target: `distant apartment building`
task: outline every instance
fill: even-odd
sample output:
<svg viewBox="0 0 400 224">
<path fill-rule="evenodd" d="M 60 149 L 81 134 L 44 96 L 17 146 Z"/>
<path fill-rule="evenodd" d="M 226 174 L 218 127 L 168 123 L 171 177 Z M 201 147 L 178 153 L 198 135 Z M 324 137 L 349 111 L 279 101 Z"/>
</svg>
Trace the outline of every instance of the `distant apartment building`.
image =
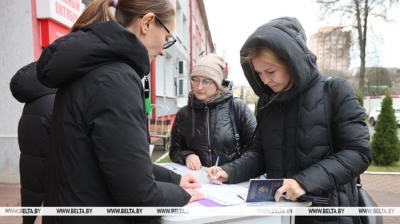
<svg viewBox="0 0 400 224">
<path fill-rule="evenodd" d="M 350 62 L 351 33 L 351 31 L 344 31 L 337 27 L 324 27 L 319 29 L 317 33 L 314 34 L 309 38 L 308 45 L 310 49 L 317 57 L 317 65 L 320 70 L 335 70 L 344 72 L 349 68 Z"/>
</svg>

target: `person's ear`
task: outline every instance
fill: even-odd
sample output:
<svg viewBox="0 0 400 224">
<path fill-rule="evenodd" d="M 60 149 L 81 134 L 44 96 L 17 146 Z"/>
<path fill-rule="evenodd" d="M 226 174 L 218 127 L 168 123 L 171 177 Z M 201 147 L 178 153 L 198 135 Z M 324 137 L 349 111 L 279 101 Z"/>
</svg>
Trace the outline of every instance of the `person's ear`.
<svg viewBox="0 0 400 224">
<path fill-rule="evenodd" d="M 152 13 L 149 13 L 145 14 L 142 18 L 142 19 L 140 23 L 140 28 L 142 33 L 147 34 L 149 30 L 152 25 L 152 21 L 155 20 L 155 15 Z"/>
</svg>

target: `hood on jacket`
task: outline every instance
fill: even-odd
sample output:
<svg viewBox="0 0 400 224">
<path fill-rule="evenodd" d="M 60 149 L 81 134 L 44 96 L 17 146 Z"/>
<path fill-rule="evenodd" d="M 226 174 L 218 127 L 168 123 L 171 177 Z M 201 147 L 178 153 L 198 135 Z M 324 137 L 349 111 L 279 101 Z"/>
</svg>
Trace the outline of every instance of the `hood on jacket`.
<svg viewBox="0 0 400 224">
<path fill-rule="evenodd" d="M 140 40 L 133 34 L 115 21 L 107 21 L 109 22 L 91 24 L 77 31 L 60 38 L 44 50 L 38 62 L 37 69 L 39 81 L 48 87 L 57 87 L 66 85 L 80 78 L 92 70 L 109 63 L 118 61 L 126 63 L 135 70 L 138 75 L 142 78 L 150 72 L 150 64 L 147 50 Z"/>
<path fill-rule="evenodd" d="M 22 103 L 26 103 L 37 99 L 45 95 L 52 94 L 56 93 L 57 89 L 49 88 L 41 84 L 37 78 L 36 67 L 37 62 L 33 62 L 18 70 L 12 78 L 10 84 L 10 89 L 15 99 Z"/>
<path fill-rule="evenodd" d="M 296 18 L 290 17 L 283 17 L 272 20 L 261 26 L 247 39 L 240 52 L 241 57 L 247 57 L 249 49 L 257 47 L 264 46 L 270 49 L 287 62 L 291 76 L 294 78 L 294 84 L 287 94 L 282 94 L 280 95 L 286 95 L 286 98 L 296 95 L 306 89 L 309 84 L 319 76 L 316 64 L 316 57 L 308 48 L 306 42 L 306 35 L 304 30 L 300 23 Z M 246 78 L 256 94 L 261 97 L 265 95 L 268 97 L 273 93 L 272 89 L 262 82 L 258 74 L 254 73 L 249 63 L 242 63 L 242 67 Z"/>
</svg>

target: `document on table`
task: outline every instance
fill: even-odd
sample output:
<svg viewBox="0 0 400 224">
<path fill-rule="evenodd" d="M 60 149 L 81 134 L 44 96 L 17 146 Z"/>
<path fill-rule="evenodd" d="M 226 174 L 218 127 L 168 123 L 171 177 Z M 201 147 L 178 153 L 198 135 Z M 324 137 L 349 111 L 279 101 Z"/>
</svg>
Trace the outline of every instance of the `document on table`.
<svg viewBox="0 0 400 224">
<path fill-rule="evenodd" d="M 157 165 L 163 166 L 163 167 L 173 171 L 189 171 L 189 169 L 185 166 L 180 164 L 174 163 L 157 163 Z"/>
<path fill-rule="evenodd" d="M 248 190 L 248 188 L 243 187 L 236 185 L 230 185 L 224 184 L 220 185 L 210 184 L 202 184 L 202 186 L 203 187 L 195 189 L 197 190 L 204 195 L 204 197 L 217 203 L 221 205 L 226 206 L 241 204 L 245 203 L 245 201 L 241 199 L 238 195 L 245 194 L 247 194 Z"/>
</svg>

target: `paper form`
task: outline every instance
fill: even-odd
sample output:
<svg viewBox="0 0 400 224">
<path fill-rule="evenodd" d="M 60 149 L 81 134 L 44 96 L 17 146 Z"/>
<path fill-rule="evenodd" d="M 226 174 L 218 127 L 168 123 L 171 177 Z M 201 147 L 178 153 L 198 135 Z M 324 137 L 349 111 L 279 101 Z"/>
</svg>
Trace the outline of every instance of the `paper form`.
<svg viewBox="0 0 400 224">
<path fill-rule="evenodd" d="M 221 205 L 226 206 L 241 204 L 245 203 L 246 202 L 239 197 L 237 196 L 240 194 L 247 194 L 248 190 L 248 188 L 243 187 L 235 185 L 230 185 L 224 184 L 220 185 L 210 184 L 202 184 L 202 186 L 203 187 L 195 189 L 204 195 L 204 197 L 217 203 Z"/>
<path fill-rule="evenodd" d="M 157 165 L 163 166 L 163 167 L 173 171 L 189 171 L 189 169 L 185 166 L 180 164 L 174 163 L 157 163 Z"/>
</svg>

